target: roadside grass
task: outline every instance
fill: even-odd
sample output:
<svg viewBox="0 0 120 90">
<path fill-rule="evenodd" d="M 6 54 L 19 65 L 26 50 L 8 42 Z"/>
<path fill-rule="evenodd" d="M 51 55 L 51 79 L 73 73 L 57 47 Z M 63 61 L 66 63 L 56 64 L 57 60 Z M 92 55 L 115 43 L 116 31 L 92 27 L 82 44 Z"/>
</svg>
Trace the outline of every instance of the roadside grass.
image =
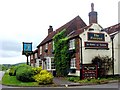
<svg viewBox="0 0 120 90">
<path fill-rule="evenodd" d="M 38 86 L 40 85 L 36 82 L 22 82 L 16 79 L 16 76 L 9 76 L 9 74 L 7 73 L 5 73 L 2 79 L 2 82 L 0 82 L 4 85 L 6 85 L 10 86 L 8 85 L 13 86 Z"/>
<path fill-rule="evenodd" d="M 93 79 L 87 78 L 89 79 L 80 80 L 80 78 L 78 77 L 67 77 L 67 80 L 78 83 L 85 84 L 103 84 L 107 83 L 112 80 L 120 80 L 120 78 L 117 77 L 113 78 L 103 78 Z"/>
</svg>

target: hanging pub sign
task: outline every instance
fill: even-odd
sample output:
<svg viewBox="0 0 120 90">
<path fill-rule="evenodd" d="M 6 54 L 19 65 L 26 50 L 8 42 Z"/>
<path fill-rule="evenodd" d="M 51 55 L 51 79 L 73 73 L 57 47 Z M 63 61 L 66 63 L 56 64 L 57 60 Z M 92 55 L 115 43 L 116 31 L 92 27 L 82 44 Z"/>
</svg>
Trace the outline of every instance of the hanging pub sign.
<svg viewBox="0 0 120 90">
<path fill-rule="evenodd" d="M 28 55 L 32 53 L 32 43 L 24 42 L 23 42 L 23 49 L 22 54 L 24 55 Z"/>
<path fill-rule="evenodd" d="M 97 78 L 98 74 L 97 76 L 97 65 L 91 64 L 83 64 L 82 67 L 82 79 L 91 78 Z"/>
<path fill-rule="evenodd" d="M 104 33 L 96 33 L 88 32 L 88 40 L 99 41 L 105 41 L 105 37 Z"/>
<path fill-rule="evenodd" d="M 95 42 L 84 42 L 86 50 L 87 49 L 108 49 L 108 43 Z"/>
</svg>

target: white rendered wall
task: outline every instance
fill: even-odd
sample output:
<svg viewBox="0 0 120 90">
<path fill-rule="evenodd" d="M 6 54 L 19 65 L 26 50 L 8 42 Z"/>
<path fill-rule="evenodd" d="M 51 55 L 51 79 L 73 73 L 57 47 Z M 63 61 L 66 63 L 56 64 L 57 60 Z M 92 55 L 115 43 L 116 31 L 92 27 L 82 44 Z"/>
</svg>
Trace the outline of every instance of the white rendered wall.
<svg viewBox="0 0 120 90">
<path fill-rule="evenodd" d="M 98 55 L 102 57 L 103 56 L 109 56 L 111 58 L 112 51 L 111 50 L 111 45 L 112 45 L 110 36 L 105 32 L 101 32 L 102 28 L 97 24 L 93 24 L 90 28 L 94 28 L 94 31 L 90 31 L 86 30 L 86 31 L 79 35 L 82 39 L 82 52 L 83 60 L 83 64 L 88 64 L 92 63 L 92 59 L 96 56 L 98 56 Z M 104 42 L 108 43 L 108 46 L 109 50 L 103 49 L 85 49 L 84 42 L 98 42 L 104 43 Z M 105 35 L 105 41 L 92 41 L 88 40 L 90 41 L 86 40 L 88 39 L 87 36 L 88 31 L 89 32 L 100 33 L 104 33 Z M 110 70 L 109 74 L 113 73 L 111 71 Z"/>
<path fill-rule="evenodd" d="M 119 69 L 120 61 L 118 53 L 119 53 L 120 49 L 120 41 L 117 40 L 120 40 L 119 37 L 120 39 L 119 35 L 120 37 L 120 33 L 119 33 L 116 35 L 115 36 L 113 40 L 114 44 L 114 74 L 120 74 Z"/>
</svg>

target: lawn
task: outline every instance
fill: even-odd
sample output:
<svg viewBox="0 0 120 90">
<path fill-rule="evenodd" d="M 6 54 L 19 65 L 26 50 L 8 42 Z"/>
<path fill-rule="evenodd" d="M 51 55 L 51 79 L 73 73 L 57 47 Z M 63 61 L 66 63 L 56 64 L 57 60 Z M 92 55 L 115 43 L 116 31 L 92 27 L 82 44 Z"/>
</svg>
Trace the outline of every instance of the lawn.
<svg viewBox="0 0 120 90">
<path fill-rule="evenodd" d="M 7 73 L 5 73 L 2 79 L 2 82 L 0 82 L 4 85 L 17 86 L 41 86 L 36 82 L 22 82 L 16 79 L 16 76 L 9 76 L 9 74 Z"/>
</svg>

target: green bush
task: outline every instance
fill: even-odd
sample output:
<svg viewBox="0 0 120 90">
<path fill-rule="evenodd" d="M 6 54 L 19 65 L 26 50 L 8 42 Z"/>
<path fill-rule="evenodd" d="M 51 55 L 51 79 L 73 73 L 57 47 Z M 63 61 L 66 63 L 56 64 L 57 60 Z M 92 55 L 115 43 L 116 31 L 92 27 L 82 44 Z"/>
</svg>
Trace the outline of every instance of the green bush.
<svg viewBox="0 0 120 90">
<path fill-rule="evenodd" d="M 49 72 L 46 70 L 41 70 L 41 72 L 34 76 L 35 81 L 36 81 L 40 84 L 49 84 L 53 83 L 53 75 Z"/>
<path fill-rule="evenodd" d="M 34 81 L 33 76 L 34 76 L 34 72 L 31 66 L 26 65 L 22 67 L 19 67 L 16 72 L 16 78 L 21 81 L 25 82 L 29 82 Z"/>
<path fill-rule="evenodd" d="M 9 75 L 11 76 L 15 76 L 16 74 L 15 66 L 12 66 L 9 71 Z"/>
<path fill-rule="evenodd" d="M 20 64 L 17 66 L 11 66 L 9 71 L 9 75 L 12 76 L 16 76 L 17 69 L 21 67 L 31 67 L 25 64 Z"/>
<path fill-rule="evenodd" d="M 35 75 L 41 72 L 42 68 L 43 67 L 35 67 L 31 69 L 33 70 Z"/>
<path fill-rule="evenodd" d="M 73 77 L 69 77 L 68 80 L 70 81 L 74 81 L 76 79 Z"/>
</svg>

